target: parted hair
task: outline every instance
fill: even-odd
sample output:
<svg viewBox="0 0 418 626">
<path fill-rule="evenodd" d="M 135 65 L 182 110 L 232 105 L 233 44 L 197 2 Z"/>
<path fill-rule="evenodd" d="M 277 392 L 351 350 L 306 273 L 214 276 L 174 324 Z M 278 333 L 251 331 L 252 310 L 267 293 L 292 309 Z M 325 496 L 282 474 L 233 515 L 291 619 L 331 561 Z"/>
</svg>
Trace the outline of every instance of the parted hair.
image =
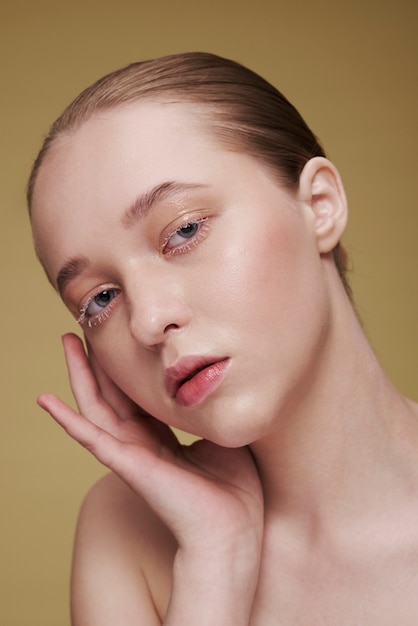
<svg viewBox="0 0 418 626">
<path fill-rule="evenodd" d="M 309 159 L 316 156 L 326 156 L 318 140 L 295 107 L 270 83 L 253 71 L 236 62 L 210 53 L 190 52 L 133 63 L 106 75 L 84 90 L 64 111 L 53 124 L 32 167 L 27 189 L 28 206 L 30 211 L 37 175 L 51 147 L 59 137 L 77 130 L 84 122 L 105 110 L 144 100 L 160 102 L 186 102 L 199 107 L 198 111 L 210 131 L 227 149 L 248 153 L 269 168 L 282 184 L 291 189 L 297 189 L 301 172 Z M 347 254 L 339 242 L 333 251 L 334 260 L 345 289 L 351 298 L 351 291 L 347 278 Z"/>
</svg>

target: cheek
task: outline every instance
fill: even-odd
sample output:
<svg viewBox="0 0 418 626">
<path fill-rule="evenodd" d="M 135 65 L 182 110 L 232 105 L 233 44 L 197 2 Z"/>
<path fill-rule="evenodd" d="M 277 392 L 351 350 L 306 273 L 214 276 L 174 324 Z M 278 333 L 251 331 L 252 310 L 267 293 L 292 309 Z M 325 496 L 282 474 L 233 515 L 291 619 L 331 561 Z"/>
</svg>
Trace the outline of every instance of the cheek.
<svg viewBox="0 0 418 626">
<path fill-rule="evenodd" d="M 140 403 L 144 389 L 149 389 L 151 382 L 147 375 L 149 371 L 149 364 L 147 364 L 143 353 L 136 349 L 135 344 L 126 333 L 121 334 L 120 329 L 116 330 L 109 325 L 109 330 L 104 328 L 100 330 L 96 337 L 89 338 L 89 342 L 102 368 L 112 381 L 127 395 L 136 402 Z"/>
<path fill-rule="evenodd" d="M 255 327 L 270 320 L 277 323 L 278 308 L 283 315 L 298 306 L 303 298 L 307 299 L 313 286 L 310 273 L 318 257 L 306 232 L 300 226 L 300 220 L 296 217 L 291 216 L 286 220 L 267 220 L 251 224 L 243 224 L 239 236 L 233 241 L 227 241 L 221 246 L 215 269 L 206 283 L 220 311 L 230 310 L 238 325 L 246 317 Z"/>
</svg>

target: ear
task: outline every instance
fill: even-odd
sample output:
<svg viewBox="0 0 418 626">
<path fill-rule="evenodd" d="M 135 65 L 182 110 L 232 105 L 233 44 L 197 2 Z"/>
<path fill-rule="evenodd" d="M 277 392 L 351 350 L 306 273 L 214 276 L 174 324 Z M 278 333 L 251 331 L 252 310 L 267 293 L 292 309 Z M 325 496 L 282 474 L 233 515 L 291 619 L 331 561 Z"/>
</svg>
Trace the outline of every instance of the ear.
<svg viewBox="0 0 418 626">
<path fill-rule="evenodd" d="M 318 248 L 321 253 L 326 253 L 332 250 L 338 243 L 346 227 L 348 211 L 346 197 L 340 176 L 337 169 L 328 159 L 321 157 L 314 157 L 307 162 L 300 176 L 299 185 L 299 199 L 310 208 L 313 217 L 316 236 L 318 244 Z"/>
</svg>

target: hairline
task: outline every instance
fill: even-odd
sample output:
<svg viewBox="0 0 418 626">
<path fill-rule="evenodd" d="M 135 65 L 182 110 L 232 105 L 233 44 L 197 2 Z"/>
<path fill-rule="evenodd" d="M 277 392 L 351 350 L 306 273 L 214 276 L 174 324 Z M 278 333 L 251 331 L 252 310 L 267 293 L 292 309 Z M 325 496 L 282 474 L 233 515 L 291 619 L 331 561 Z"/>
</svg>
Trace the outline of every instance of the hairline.
<svg viewBox="0 0 418 626">
<path fill-rule="evenodd" d="M 84 125 L 97 118 L 103 113 L 120 110 L 144 103 L 168 105 L 179 105 L 183 104 L 198 107 L 209 114 L 201 121 L 202 129 L 228 151 L 240 153 L 246 153 L 262 164 L 273 176 L 275 180 L 289 189 L 294 189 L 297 185 L 293 184 L 278 167 L 270 164 L 265 156 L 255 150 L 254 143 L 249 139 L 245 139 L 241 131 L 246 127 L 238 122 L 222 120 L 222 112 L 232 108 L 230 103 L 205 102 L 197 98 L 168 92 L 159 94 L 151 93 L 139 94 L 103 105 L 98 104 L 94 109 L 83 112 L 61 129 L 57 129 L 55 133 L 48 135 L 32 169 L 27 188 L 27 201 L 30 218 L 32 214 L 32 202 L 37 179 L 40 171 L 52 154 L 54 148 L 66 139 L 75 135 Z M 215 124 L 210 125 L 210 117 Z"/>
</svg>

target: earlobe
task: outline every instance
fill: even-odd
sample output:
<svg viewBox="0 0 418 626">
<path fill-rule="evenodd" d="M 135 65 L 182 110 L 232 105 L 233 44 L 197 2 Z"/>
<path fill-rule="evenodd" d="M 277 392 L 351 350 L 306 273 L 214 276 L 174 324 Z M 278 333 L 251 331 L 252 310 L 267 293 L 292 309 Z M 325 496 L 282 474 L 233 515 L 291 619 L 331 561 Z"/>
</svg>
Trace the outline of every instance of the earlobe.
<svg viewBox="0 0 418 626">
<path fill-rule="evenodd" d="M 321 253 L 327 253 L 335 247 L 340 239 L 345 229 L 347 221 L 347 202 L 342 182 L 337 169 L 328 159 L 321 157 L 314 157 L 307 162 L 300 176 L 299 189 L 299 199 L 310 208 L 313 217 L 315 232 L 318 243 L 318 248 Z"/>
</svg>

